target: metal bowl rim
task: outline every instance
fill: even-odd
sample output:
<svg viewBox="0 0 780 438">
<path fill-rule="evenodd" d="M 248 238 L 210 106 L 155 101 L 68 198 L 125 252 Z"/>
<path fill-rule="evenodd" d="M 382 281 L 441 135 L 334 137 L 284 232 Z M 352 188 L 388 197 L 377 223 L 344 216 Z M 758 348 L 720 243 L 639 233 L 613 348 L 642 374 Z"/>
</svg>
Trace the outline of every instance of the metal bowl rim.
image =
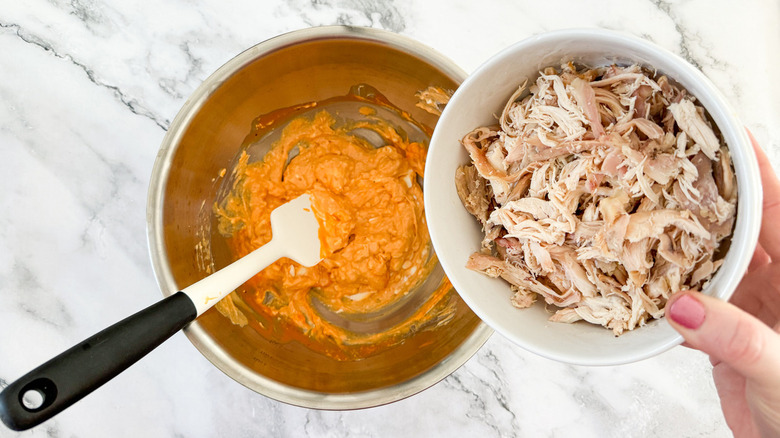
<svg viewBox="0 0 780 438">
<path fill-rule="evenodd" d="M 147 198 L 147 239 L 154 274 L 164 296 L 169 296 L 179 290 L 168 265 L 163 233 L 163 213 L 164 193 L 170 171 L 170 163 L 187 128 L 202 106 L 225 81 L 256 59 L 291 45 L 318 40 L 337 39 L 350 39 L 379 43 L 415 56 L 462 82 L 468 75 L 453 62 L 429 47 L 413 39 L 379 29 L 345 26 L 323 26 L 289 32 L 259 43 L 234 57 L 209 76 L 189 97 L 172 122 L 162 142 L 153 167 Z M 308 408 L 339 410 L 367 408 L 386 404 L 403 399 L 431 387 L 455 371 L 476 353 L 494 331 L 481 321 L 469 337 L 448 356 L 430 369 L 408 380 L 392 386 L 354 393 L 331 394 L 301 389 L 280 383 L 260 375 L 234 360 L 220 348 L 196 320 L 183 330 L 193 345 L 215 366 L 231 378 L 258 393 L 285 403 Z"/>
</svg>

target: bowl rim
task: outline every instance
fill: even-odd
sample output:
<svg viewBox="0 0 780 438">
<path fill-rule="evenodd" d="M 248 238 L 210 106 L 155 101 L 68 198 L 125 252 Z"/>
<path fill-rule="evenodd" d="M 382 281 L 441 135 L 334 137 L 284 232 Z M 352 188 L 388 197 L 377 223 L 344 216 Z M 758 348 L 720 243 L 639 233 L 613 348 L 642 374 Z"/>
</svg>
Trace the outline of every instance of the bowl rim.
<svg viewBox="0 0 780 438">
<path fill-rule="evenodd" d="M 169 296 L 179 290 L 167 261 L 167 254 L 163 233 L 163 213 L 164 195 L 173 157 L 184 134 L 200 108 L 223 83 L 256 59 L 294 44 L 319 40 L 342 39 L 359 40 L 382 44 L 420 58 L 461 83 L 467 74 L 451 60 L 422 43 L 407 37 L 379 29 L 349 26 L 323 26 L 296 30 L 273 37 L 248 48 L 225 63 L 200 84 L 185 102 L 170 125 L 158 151 L 151 175 L 147 197 L 146 215 L 148 248 L 155 277 L 164 296 Z M 281 402 L 307 408 L 338 410 L 368 408 L 398 401 L 431 387 L 455 371 L 472 357 L 492 335 L 493 330 L 481 320 L 468 338 L 440 362 L 424 372 L 410 379 L 392 386 L 345 394 L 330 394 L 293 387 L 260 375 L 236 361 L 221 349 L 196 320 L 183 330 L 190 342 L 215 366 L 232 379 L 258 393 Z"/>
<path fill-rule="evenodd" d="M 506 59 L 532 47 L 582 39 L 615 42 L 660 57 L 667 58 L 686 74 L 702 83 L 715 107 L 706 109 L 711 113 L 716 109 L 734 133 L 737 144 L 751 145 L 747 131 L 721 92 L 702 72 L 678 55 L 654 43 L 627 33 L 597 28 L 573 28 L 545 32 L 528 37 L 508 46 L 491 57 L 474 70 L 455 92 L 440 116 L 438 127 L 445 126 L 450 115 L 458 111 L 460 97 L 476 83 L 487 80 L 482 76 L 504 63 Z M 683 343 L 683 338 L 678 333 L 653 348 L 644 349 L 637 354 L 620 357 L 582 357 L 537 347 L 525 341 L 523 337 L 504 326 L 474 300 L 458 273 L 465 269 L 465 261 L 458 266 L 453 266 L 445 256 L 440 255 L 440 262 L 446 274 L 462 298 L 480 318 L 497 332 L 525 350 L 552 360 L 573 365 L 602 366 L 626 364 L 653 357 Z M 762 189 L 755 155 L 750 153 L 744 163 L 746 174 L 738 175 L 751 189 L 739 192 L 737 219 L 732 236 L 747 239 L 736 260 L 732 271 L 740 274 L 727 277 L 716 296 L 728 301 L 746 271 L 757 243 L 761 219 Z M 436 203 L 429 198 L 433 196 L 432 179 L 426 179 L 424 192 L 427 219 L 434 248 L 439 253 L 438 246 L 448 238 L 436 225 L 435 213 Z M 428 154 L 435 157 L 437 149 L 444 149 L 449 146 L 441 143 L 442 129 L 436 129 L 432 137 Z M 426 164 L 426 174 L 429 174 L 430 159 Z M 722 133 L 725 127 L 720 126 Z"/>
</svg>

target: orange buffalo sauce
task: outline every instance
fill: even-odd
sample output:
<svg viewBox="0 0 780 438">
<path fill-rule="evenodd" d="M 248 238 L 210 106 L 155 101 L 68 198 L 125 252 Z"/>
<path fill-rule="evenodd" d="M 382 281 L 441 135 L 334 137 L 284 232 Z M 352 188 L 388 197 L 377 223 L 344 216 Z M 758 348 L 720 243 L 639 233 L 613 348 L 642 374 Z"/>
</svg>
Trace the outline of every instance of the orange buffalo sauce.
<svg viewBox="0 0 780 438">
<path fill-rule="evenodd" d="M 389 329 L 376 333 L 358 333 L 333 323 L 318 311 L 315 300 L 330 313 L 343 316 L 376 315 L 398 304 L 409 291 L 426 279 L 437 261 L 431 247 L 424 215 L 423 194 L 416 176 L 422 176 L 426 153 L 425 145 L 404 140 L 391 126 L 378 119 L 334 127 L 334 118 L 326 111 L 319 111 L 311 118 L 297 117 L 285 127 L 280 138 L 262 160 L 250 164 L 246 152 L 240 157 L 233 189 L 223 203 L 215 207 L 221 232 L 232 237 L 227 241 L 236 257 L 241 257 L 271 240 L 270 212 L 305 192 L 311 195 L 313 208 L 320 224 L 320 237 L 324 258 L 317 266 L 306 268 L 284 257 L 251 279 L 245 286 L 242 299 L 258 314 L 281 320 L 306 338 L 310 347 L 320 345 L 327 354 L 342 360 L 371 354 L 373 348 L 398 342 L 409 332 L 433 319 L 441 322 L 453 308 L 442 304 L 451 287 L 446 279 L 430 297 L 404 320 Z M 368 129 L 380 135 L 387 145 L 377 148 L 350 132 L 356 129 Z M 231 314 L 222 305 L 222 314 Z"/>
</svg>

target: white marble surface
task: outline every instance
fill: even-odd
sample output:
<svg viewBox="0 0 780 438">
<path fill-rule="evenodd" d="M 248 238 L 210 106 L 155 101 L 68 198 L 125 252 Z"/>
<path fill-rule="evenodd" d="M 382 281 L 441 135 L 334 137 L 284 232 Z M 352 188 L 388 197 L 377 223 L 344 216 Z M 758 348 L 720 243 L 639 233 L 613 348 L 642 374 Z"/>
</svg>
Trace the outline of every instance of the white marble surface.
<svg viewBox="0 0 780 438">
<path fill-rule="evenodd" d="M 171 120 L 192 90 L 221 64 L 251 45 L 286 31 L 324 24 L 347 24 L 380 27 L 413 37 L 435 48 L 469 71 L 506 45 L 539 32 L 566 27 L 604 27 L 640 35 L 684 56 L 713 80 L 780 167 L 780 87 L 775 77 L 780 68 L 780 6 L 776 0 L 737 2 L 725 0 L 616 0 L 612 1 L 456 0 L 270 0 L 190 1 L 0 0 L 0 172 L 3 176 L 0 201 L 0 387 L 83 338 L 160 298 L 147 253 L 145 204 L 147 187 L 157 149 Z M 0 425 L 0 437 L 225 437 L 532 436 L 642 436 L 729 437 L 711 379 L 709 362 L 702 354 L 679 347 L 653 359 L 626 366 L 599 368 L 568 367 L 527 353 L 495 335 L 474 358 L 448 378 L 423 393 L 388 406 L 352 412 L 325 412 L 292 407 L 263 397 L 232 381 L 206 361 L 180 333 L 132 368 L 56 418 L 28 432 L 16 434 Z"/>
</svg>

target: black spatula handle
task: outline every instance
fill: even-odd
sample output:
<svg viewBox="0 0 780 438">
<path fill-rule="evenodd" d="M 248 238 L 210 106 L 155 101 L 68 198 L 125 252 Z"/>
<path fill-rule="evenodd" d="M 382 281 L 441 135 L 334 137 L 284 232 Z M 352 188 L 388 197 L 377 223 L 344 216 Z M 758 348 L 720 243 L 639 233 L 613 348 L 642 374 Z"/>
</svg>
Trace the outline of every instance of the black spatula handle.
<svg viewBox="0 0 780 438">
<path fill-rule="evenodd" d="M 19 431 L 31 428 L 50 418 L 79 400 L 117 375 L 147 354 L 197 317 L 195 306 L 189 297 L 182 292 L 178 292 L 109 327 L 69 349 L 13 382 L 0 393 L 0 418 L 9 428 Z M 34 405 L 27 401 L 32 394 L 38 399 Z"/>
</svg>

